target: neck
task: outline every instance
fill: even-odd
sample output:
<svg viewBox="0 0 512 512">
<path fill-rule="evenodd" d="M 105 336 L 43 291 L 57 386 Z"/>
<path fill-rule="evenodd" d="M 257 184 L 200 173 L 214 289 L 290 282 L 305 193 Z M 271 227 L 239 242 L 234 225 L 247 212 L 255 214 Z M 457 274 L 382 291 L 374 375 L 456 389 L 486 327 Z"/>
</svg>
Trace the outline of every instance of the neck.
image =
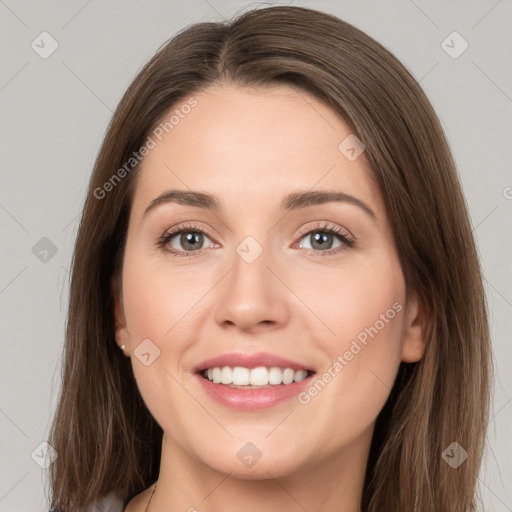
<svg viewBox="0 0 512 512">
<path fill-rule="evenodd" d="M 157 488 L 151 500 L 149 512 L 162 512 L 172 510 L 181 510 L 191 512 L 224 512 L 243 510 L 247 512 L 271 512 L 315 510 L 321 510 L 325 512 L 360 512 L 360 505 L 369 450 L 373 429 L 373 425 L 349 446 L 345 446 L 327 459 L 306 461 L 293 472 L 280 476 L 275 464 L 265 469 L 266 477 L 251 479 L 236 476 L 235 471 L 227 474 L 219 472 L 186 453 L 166 435 L 163 435 L 161 465 Z"/>
</svg>

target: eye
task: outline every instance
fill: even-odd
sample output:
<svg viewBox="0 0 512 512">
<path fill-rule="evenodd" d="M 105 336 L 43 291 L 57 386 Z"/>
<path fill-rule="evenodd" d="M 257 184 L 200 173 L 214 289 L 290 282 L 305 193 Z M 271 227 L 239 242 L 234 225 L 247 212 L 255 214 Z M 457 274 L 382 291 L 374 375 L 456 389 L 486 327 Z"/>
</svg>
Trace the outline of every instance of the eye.
<svg viewBox="0 0 512 512">
<path fill-rule="evenodd" d="M 329 256 L 355 246 L 355 240 L 347 231 L 340 227 L 326 222 L 311 229 L 307 230 L 302 230 L 300 240 L 298 247 L 304 249 L 306 254 L 314 257 L 321 256 Z M 215 244 L 207 234 L 203 228 L 190 224 L 178 226 L 166 233 L 157 241 L 157 245 L 161 250 L 174 256 L 191 257 L 199 255 L 206 247 L 214 248 Z M 301 242 L 304 238 L 305 242 Z"/>
<path fill-rule="evenodd" d="M 205 241 L 209 241 L 208 246 L 212 247 L 213 243 L 209 237 L 206 234 L 203 229 L 193 225 L 181 225 L 169 232 L 166 232 L 159 240 L 157 245 L 165 252 L 171 253 L 175 256 L 192 256 L 196 255 L 202 251 L 204 247 Z"/>
<path fill-rule="evenodd" d="M 335 225 L 325 223 L 325 224 L 301 233 L 302 237 L 307 243 L 301 242 L 299 246 L 306 249 L 306 253 L 315 256 L 324 256 L 338 253 L 343 250 L 354 246 L 355 242 L 348 232 Z"/>
<path fill-rule="evenodd" d="M 312 243 L 315 247 L 306 247 L 303 243 L 299 246 L 307 248 L 321 251 L 333 248 L 333 243 L 336 243 L 335 238 L 340 238 L 332 233 L 325 231 L 314 230 L 310 234 L 306 235 L 305 239 L 310 241 L 310 246 Z M 342 242 L 339 241 L 338 246 L 334 247 L 342 246 Z"/>
</svg>

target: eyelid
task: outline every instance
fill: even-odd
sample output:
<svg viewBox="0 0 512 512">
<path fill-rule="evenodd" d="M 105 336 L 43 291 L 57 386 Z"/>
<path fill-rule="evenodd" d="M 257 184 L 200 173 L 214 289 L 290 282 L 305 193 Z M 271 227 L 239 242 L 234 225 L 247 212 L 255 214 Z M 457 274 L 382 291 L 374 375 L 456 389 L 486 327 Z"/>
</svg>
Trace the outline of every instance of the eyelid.
<svg viewBox="0 0 512 512">
<path fill-rule="evenodd" d="M 206 235 L 213 240 L 216 238 L 210 233 L 209 228 L 190 222 L 184 222 L 186 223 L 181 223 L 165 231 L 164 236 L 169 235 L 175 235 L 185 231 L 198 232 L 202 233 Z"/>
<path fill-rule="evenodd" d="M 332 223 L 328 221 L 311 221 L 313 222 L 317 222 L 316 224 L 312 226 L 309 224 L 299 230 L 299 235 L 302 237 L 314 231 L 320 232 L 324 230 L 327 232 L 333 232 L 338 235 L 342 235 L 352 240 L 355 240 L 355 238 L 349 230 L 338 225 Z M 318 222 L 322 222 L 320 225 Z"/>
</svg>

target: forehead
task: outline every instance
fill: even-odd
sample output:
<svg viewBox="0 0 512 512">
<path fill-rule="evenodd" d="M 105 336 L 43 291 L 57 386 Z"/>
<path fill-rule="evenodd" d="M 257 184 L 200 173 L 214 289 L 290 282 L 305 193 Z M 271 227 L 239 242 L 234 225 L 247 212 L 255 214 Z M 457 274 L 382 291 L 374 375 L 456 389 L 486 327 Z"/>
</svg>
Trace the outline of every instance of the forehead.
<svg viewBox="0 0 512 512">
<path fill-rule="evenodd" d="M 166 123 L 174 112 L 172 128 L 167 127 L 160 136 L 161 140 L 154 137 L 156 144 L 142 160 L 133 209 L 141 209 L 157 195 L 170 188 L 203 190 L 218 196 L 225 202 L 244 199 L 246 205 L 262 209 L 275 196 L 279 198 L 293 190 L 309 190 L 315 187 L 355 193 L 373 203 L 377 211 L 381 205 L 379 194 L 363 156 L 351 162 L 339 149 L 340 143 L 351 135 L 351 130 L 337 113 L 305 91 L 284 85 L 265 89 L 238 88 L 231 86 L 214 86 L 175 105 L 162 119 Z M 192 97 L 196 105 L 191 108 L 182 108 L 189 103 Z"/>
</svg>

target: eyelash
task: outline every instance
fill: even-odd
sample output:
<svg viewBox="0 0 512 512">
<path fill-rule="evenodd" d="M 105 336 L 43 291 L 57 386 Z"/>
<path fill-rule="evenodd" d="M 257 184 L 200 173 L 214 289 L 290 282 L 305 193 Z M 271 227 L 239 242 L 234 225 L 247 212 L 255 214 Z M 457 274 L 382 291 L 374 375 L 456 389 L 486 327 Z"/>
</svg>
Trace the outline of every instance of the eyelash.
<svg viewBox="0 0 512 512">
<path fill-rule="evenodd" d="M 322 257 L 336 254 L 347 248 L 352 248 L 356 245 L 355 240 L 343 229 L 335 225 L 325 222 L 324 224 L 315 227 L 302 230 L 299 232 L 300 238 L 313 233 L 323 233 L 335 235 L 343 242 L 343 245 L 335 248 L 323 251 L 305 248 L 306 255 L 317 257 L 319 255 Z M 209 238 L 213 238 L 206 230 L 192 224 L 187 224 L 178 226 L 171 231 L 163 234 L 157 241 L 157 245 L 163 252 L 168 253 L 175 257 L 193 257 L 200 253 L 205 249 L 200 249 L 193 251 L 179 251 L 175 249 L 170 249 L 166 246 L 175 235 L 190 232 L 205 234 Z"/>
</svg>

